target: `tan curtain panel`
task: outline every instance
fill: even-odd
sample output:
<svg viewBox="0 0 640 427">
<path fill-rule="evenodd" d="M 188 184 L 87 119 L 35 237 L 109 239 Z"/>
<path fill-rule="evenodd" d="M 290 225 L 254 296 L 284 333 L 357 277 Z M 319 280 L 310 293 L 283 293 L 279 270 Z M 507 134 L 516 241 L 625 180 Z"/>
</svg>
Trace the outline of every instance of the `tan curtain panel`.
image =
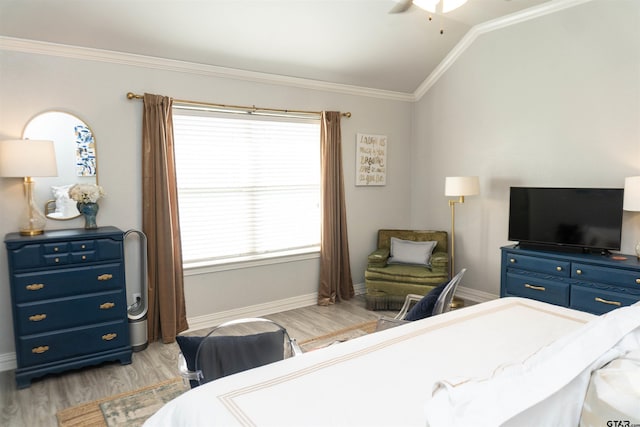
<svg viewBox="0 0 640 427">
<path fill-rule="evenodd" d="M 341 137 L 340 120 L 341 116 L 339 112 L 321 112 L 321 185 L 322 221 L 320 263 L 320 280 L 318 298 L 318 305 L 329 305 L 342 300 L 348 300 L 354 296 L 354 292 L 350 267 L 344 191 L 344 185 L 341 150 Z"/>
<path fill-rule="evenodd" d="M 145 94 L 143 112 L 143 147 L 142 158 L 143 222 L 142 227 L 148 241 L 148 338 L 151 343 L 160 339 L 165 343 L 173 342 L 177 334 L 188 329 L 184 293 L 181 243 L 179 229 L 172 114 L 173 99 L 157 95 Z"/>
</svg>

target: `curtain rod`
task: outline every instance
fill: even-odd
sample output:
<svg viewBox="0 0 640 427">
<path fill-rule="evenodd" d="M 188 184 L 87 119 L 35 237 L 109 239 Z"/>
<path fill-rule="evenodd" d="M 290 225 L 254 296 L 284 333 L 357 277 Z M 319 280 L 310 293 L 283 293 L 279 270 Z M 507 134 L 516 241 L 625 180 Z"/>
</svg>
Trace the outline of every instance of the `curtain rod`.
<svg viewBox="0 0 640 427">
<path fill-rule="evenodd" d="M 286 113 L 296 113 L 320 115 L 322 113 L 316 111 L 294 110 L 267 108 L 262 108 L 254 106 L 244 106 L 220 104 L 185 100 L 174 99 L 174 102 L 180 104 L 193 106 L 226 108 L 233 109 L 246 110 L 250 112 L 257 112 L 261 111 L 265 112 Z M 135 94 L 132 92 L 128 92 L 126 96 L 129 100 L 136 99 L 143 99 L 143 95 Z M 351 112 L 340 113 L 344 117 L 351 118 Z"/>
</svg>

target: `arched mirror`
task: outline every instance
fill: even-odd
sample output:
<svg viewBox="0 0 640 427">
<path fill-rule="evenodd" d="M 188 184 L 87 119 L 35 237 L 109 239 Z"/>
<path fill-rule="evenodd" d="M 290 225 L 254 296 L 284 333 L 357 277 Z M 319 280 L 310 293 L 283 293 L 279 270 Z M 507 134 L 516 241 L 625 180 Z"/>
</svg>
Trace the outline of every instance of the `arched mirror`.
<svg viewBox="0 0 640 427">
<path fill-rule="evenodd" d="M 76 207 L 76 203 L 68 197 L 68 189 L 75 184 L 97 184 L 97 166 L 96 143 L 93 133 L 86 123 L 74 115 L 59 111 L 49 111 L 37 115 L 27 123 L 23 132 L 23 139 L 53 140 L 55 147 L 58 173 L 58 177 L 44 178 L 36 178 L 35 195 L 35 200 L 38 205 L 44 207 L 44 212 L 47 218 L 57 220 L 71 219 L 80 215 Z"/>
</svg>

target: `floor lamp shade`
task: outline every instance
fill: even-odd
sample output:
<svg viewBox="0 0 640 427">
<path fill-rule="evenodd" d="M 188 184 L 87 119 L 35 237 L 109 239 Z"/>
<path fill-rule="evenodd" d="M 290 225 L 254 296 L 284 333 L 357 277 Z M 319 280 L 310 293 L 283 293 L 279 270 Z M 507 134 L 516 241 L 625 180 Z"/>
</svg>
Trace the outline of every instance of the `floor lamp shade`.
<svg viewBox="0 0 640 427">
<path fill-rule="evenodd" d="M 20 221 L 20 233 L 24 235 L 36 235 L 43 232 L 46 221 L 45 217 L 35 203 L 34 199 L 33 184 L 31 177 L 38 177 L 57 176 L 57 164 L 53 141 L 41 140 L 6 140 L 0 142 L 0 177 L 19 177 L 24 178 L 24 186 L 26 198 L 26 209 Z"/>
<path fill-rule="evenodd" d="M 625 178 L 624 192 L 623 205 L 623 210 L 636 212 L 640 212 L 640 176 L 634 176 Z M 640 242 L 636 245 L 635 249 L 638 259 L 640 259 Z"/>
<path fill-rule="evenodd" d="M 445 186 L 445 196 L 453 196 L 455 197 L 477 195 L 480 193 L 479 177 L 475 176 L 466 176 L 462 177 L 446 177 Z"/>
</svg>

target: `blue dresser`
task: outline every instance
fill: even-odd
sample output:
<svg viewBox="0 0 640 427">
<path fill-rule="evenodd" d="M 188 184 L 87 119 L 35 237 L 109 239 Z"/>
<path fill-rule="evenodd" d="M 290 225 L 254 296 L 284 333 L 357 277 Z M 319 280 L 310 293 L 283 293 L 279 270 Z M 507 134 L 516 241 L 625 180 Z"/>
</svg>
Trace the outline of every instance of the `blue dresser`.
<svg viewBox="0 0 640 427">
<path fill-rule="evenodd" d="M 116 360 L 124 364 L 132 363 L 127 316 L 123 242 L 123 232 L 115 227 L 101 227 L 94 230 L 76 229 L 49 231 L 37 236 L 22 236 L 18 233 L 6 234 L 5 241 L 8 257 L 17 363 L 16 378 L 18 389 L 30 386 L 32 379 L 48 374 Z"/>
<path fill-rule="evenodd" d="M 599 315 L 621 306 L 628 306 L 640 301 L 640 263 L 635 255 L 610 254 L 612 255 L 569 253 L 524 249 L 513 245 L 502 247 L 501 276 L 501 297 L 514 296 L 530 298 Z"/>
</svg>

